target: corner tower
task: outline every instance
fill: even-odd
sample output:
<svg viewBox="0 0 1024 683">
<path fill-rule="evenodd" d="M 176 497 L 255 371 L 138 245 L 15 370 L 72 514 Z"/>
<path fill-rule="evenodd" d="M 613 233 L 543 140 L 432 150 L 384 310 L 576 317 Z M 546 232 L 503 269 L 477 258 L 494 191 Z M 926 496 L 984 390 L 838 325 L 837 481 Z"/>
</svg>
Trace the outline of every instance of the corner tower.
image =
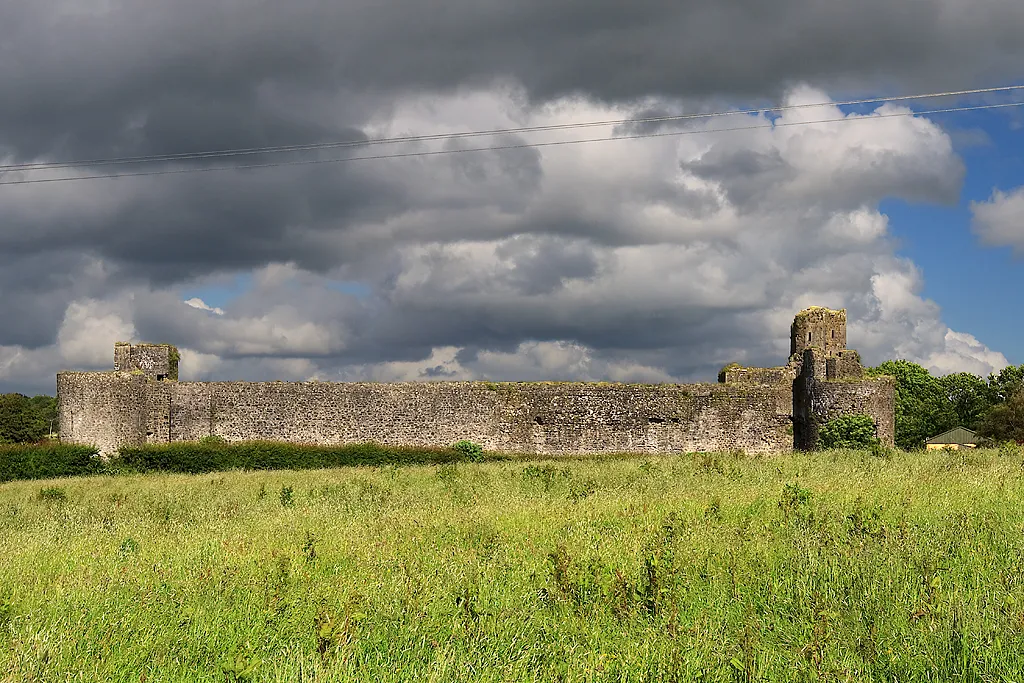
<svg viewBox="0 0 1024 683">
<path fill-rule="evenodd" d="M 114 349 L 114 370 L 124 372 L 137 372 L 157 380 L 178 380 L 179 354 L 177 348 L 169 344 L 133 344 L 125 342 L 116 342 Z"/>
<path fill-rule="evenodd" d="M 845 309 L 835 310 L 819 307 L 811 307 L 798 313 L 791 327 L 791 358 L 797 354 L 802 355 L 805 350 L 813 348 L 821 349 L 830 358 L 846 348 L 847 338 L 847 321 Z"/>
</svg>

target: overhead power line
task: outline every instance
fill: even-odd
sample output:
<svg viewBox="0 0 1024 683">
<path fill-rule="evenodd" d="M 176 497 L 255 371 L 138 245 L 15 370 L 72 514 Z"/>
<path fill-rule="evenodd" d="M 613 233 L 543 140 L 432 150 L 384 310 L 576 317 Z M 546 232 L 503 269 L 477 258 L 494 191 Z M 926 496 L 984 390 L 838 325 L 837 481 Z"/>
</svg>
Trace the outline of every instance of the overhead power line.
<svg viewBox="0 0 1024 683">
<path fill-rule="evenodd" d="M 585 139 L 511 144 L 482 147 L 423 151 L 322 159 L 308 159 L 239 165 L 178 168 L 133 172 L 0 181 L 0 185 L 21 185 L 135 177 L 142 177 L 225 171 L 274 168 L 292 166 L 315 165 L 399 158 L 424 157 L 465 153 L 563 146 L 612 141 L 708 134 L 834 123 L 865 122 L 893 118 L 901 118 L 957 112 L 986 110 L 1024 106 L 1023 102 L 1016 102 L 954 107 L 917 111 L 892 112 L 867 116 L 830 118 L 807 121 L 776 122 L 765 125 L 739 126 L 724 128 L 657 132 Z M 450 135 L 440 137 L 447 139 Z"/>
<path fill-rule="evenodd" d="M 1024 89 L 1024 85 L 1005 86 L 898 96 L 866 98 L 836 102 L 831 101 L 760 108 L 625 119 L 607 120 L 472 131 L 370 139 L 354 139 L 303 144 L 200 151 L 169 154 L 134 156 L 80 160 L 0 165 L 0 172 L 15 171 L 50 170 L 88 166 L 119 165 L 192 160 L 370 146 L 470 138 L 487 136 L 556 131 L 620 125 L 674 122 L 763 113 L 775 113 L 826 106 L 848 106 L 974 95 L 1012 92 Z"/>
</svg>

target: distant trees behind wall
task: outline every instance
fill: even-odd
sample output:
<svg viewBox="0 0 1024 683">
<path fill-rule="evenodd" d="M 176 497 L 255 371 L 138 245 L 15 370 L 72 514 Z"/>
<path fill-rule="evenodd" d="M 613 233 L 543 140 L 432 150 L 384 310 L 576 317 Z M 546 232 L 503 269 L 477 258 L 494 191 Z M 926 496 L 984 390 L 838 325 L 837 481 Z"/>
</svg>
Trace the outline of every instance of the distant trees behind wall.
<svg viewBox="0 0 1024 683">
<path fill-rule="evenodd" d="M 896 379 L 895 440 L 897 447 L 908 450 L 922 447 L 926 439 L 959 426 L 974 430 L 981 436 L 996 441 L 1024 441 L 1024 365 L 1009 366 L 997 374 L 990 374 L 987 380 L 970 373 L 956 373 L 943 376 L 933 376 L 926 368 L 906 360 L 894 360 L 867 370 L 870 375 L 890 375 Z"/>
<path fill-rule="evenodd" d="M 2 394 L 0 398 L 0 444 L 9 443 L 31 443 L 46 439 L 50 432 L 57 430 L 57 398 L 43 395 L 30 397 L 19 394 Z"/>
</svg>

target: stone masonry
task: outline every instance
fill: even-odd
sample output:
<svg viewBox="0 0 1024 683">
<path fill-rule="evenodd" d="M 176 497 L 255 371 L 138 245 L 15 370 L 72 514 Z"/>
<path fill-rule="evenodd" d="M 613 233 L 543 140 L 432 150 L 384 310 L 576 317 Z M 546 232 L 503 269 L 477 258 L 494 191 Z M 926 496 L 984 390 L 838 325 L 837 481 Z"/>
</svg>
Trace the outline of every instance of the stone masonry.
<svg viewBox="0 0 1024 683">
<path fill-rule="evenodd" d="M 62 372 L 57 375 L 60 433 L 62 441 L 97 445 L 106 456 L 125 445 L 196 440 L 213 435 L 230 441 L 269 440 L 322 444 L 373 442 L 395 445 L 446 446 L 466 438 L 493 451 L 551 454 L 628 452 L 685 452 L 740 449 L 761 454 L 815 447 L 819 426 L 836 415 L 857 412 L 873 416 L 881 442 L 892 446 L 894 433 L 894 386 L 892 378 L 865 378 L 857 352 L 846 349 L 846 312 L 814 308 L 800 313 L 792 325 L 790 362 L 778 368 L 724 367 L 717 384 L 635 384 L 555 382 L 423 382 L 389 383 L 269 382 L 178 382 L 178 351 L 171 345 L 117 343 L 114 372 Z"/>
</svg>

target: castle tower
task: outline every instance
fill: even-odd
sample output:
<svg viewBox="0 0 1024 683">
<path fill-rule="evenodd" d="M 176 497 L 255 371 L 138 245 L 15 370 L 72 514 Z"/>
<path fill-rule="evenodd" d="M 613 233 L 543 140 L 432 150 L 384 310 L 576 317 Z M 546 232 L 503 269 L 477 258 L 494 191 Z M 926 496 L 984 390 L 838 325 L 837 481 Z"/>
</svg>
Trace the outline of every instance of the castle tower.
<svg viewBox="0 0 1024 683">
<path fill-rule="evenodd" d="M 795 354 L 802 354 L 807 349 L 815 348 L 823 350 L 826 356 L 832 357 L 847 346 L 846 309 L 835 310 L 819 307 L 811 307 L 800 312 L 795 318 L 791 328 L 791 357 Z"/>
<path fill-rule="evenodd" d="M 157 380 L 178 380 L 179 354 L 177 348 L 168 344 L 149 344 L 145 343 L 135 344 L 124 342 L 116 342 L 114 349 L 114 370 L 125 372 L 140 372 L 147 376 Z"/>
</svg>

